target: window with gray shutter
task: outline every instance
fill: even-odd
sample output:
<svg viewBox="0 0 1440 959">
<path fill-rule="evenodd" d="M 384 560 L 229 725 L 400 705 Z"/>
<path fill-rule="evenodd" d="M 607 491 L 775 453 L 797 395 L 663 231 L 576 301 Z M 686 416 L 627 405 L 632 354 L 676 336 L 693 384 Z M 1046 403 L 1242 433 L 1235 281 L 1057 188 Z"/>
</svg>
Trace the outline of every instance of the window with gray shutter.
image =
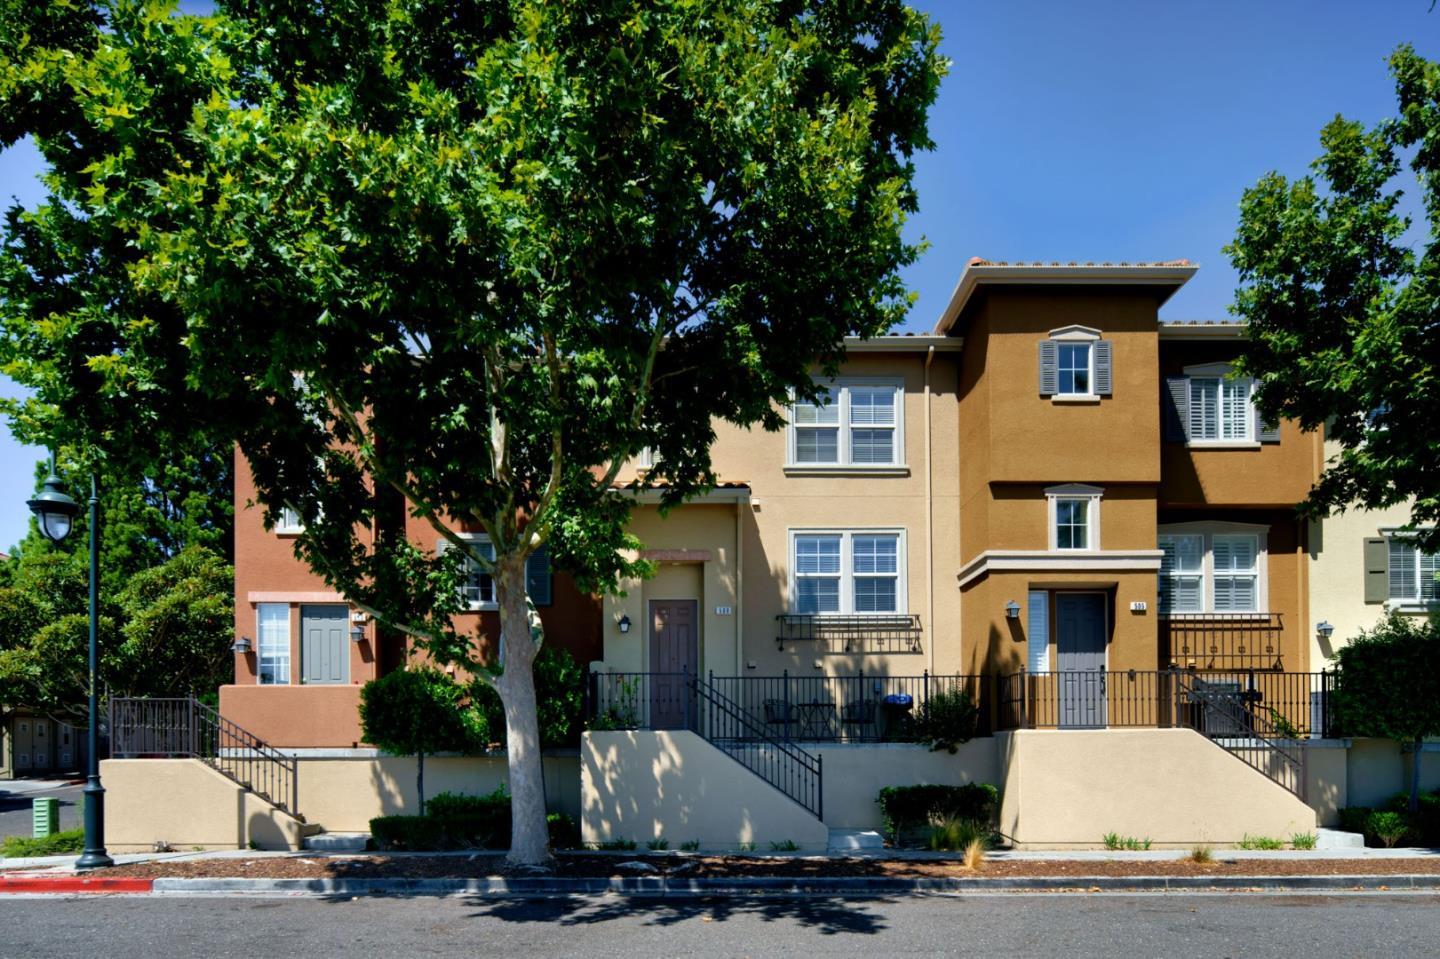
<svg viewBox="0 0 1440 959">
<path fill-rule="evenodd" d="M 1189 435 L 1189 378 L 1183 377 L 1167 377 L 1161 398 L 1162 406 L 1162 423 L 1163 439 L 1168 442 L 1187 442 Z"/>
<path fill-rule="evenodd" d="M 1046 397 L 1055 395 L 1058 390 L 1058 342 L 1047 339 L 1039 343 L 1039 394 Z"/>
<path fill-rule="evenodd" d="M 1386 539 L 1382 537 L 1364 539 L 1364 603 L 1382 603 L 1387 600 L 1389 593 L 1389 564 L 1388 545 Z"/>
<path fill-rule="evenodd" d="M 1256 417 L 1256 432 L 1257 440 L 1262 443 L 1280 443 L 1280 428 L 1278 422 L 1274 424 L 1270 424 L 1263 421 L 1260 417 L 1257 410 Z"/>
<path fill-rule="evenodd" d="M 1094 391 L 1096 395 L 1107 396 L 1112 395 L 1112 345 L 1110 341 L 1098 340 L 1093 344 L 1094 356 Z"/>
<path fill-rule="evenodd" d="M 553 579 L 547 547 L 541 546 L 527 558 L 526 569 L 526 592 L 535 606 L 549 606 L 552 602 Z"/>
</svg>

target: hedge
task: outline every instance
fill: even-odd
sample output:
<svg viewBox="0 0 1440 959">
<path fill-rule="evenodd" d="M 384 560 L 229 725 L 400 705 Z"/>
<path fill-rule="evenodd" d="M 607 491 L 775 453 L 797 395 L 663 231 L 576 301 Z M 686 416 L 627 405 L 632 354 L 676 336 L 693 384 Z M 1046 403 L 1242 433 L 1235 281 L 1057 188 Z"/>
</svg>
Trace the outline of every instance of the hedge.
<svg viewBox="0 0 1440 959">
<path fill-rule="evenodd" d="M 882 788 L 876 801 L 880 807 L 885 831 L 896 842 L 905 834 L 924 829 L 933 821 L 953 819 L 974 821 L 990 825 L 996 821 L 999 801 L 999 790 L 991 784 L 978 783 L 961 786 L 930 785 L 894 786 Z"/>
<path fill-rule="evenodd" d="M 1419 795 L 1419 809 L 1413 813 L 1408 811 L 1408 793 L 1396 793 L 1381 808 L 1359 807 L 1346 807 L 1338 811 L 1340 829 L 1363 834 L 1367 845 L 1377 847 L 1386 845 L 1381 833 L 1389 833 L 1394 845 L 1440 847 L 1440 790 Z M 1403 832 L 1397 840 L 1394 835 L 1396 830 L 1403 827 Z"/>
<path fill-rule="evenodd" d="M 426 816 L 399 815 L 376 817 L 370 821 L 371 835 L 376 845 L 383 850 L 434 851 L 476 848 L 503 849 L 508 847 L 511 834 L 511 811 L 509 794 L 502 787 L 483 797 L 442 792 L 428 802 Z M 562 813 L 551 813 L 546 817 L 553 848 L 573 848 L 579 845 L 579 832 L 574 819 Z"/>
</svg>

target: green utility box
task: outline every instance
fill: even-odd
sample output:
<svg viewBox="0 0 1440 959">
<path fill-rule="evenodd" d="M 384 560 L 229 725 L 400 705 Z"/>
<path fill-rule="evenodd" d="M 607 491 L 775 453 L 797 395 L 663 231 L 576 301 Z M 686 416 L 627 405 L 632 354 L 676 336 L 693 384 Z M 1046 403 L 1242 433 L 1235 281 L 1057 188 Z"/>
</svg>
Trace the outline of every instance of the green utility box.
<svg viewBox="0 0 1440 959">
<path fill-rule="evenodd" d="M 33 838 L 43 838 L 48 837 L 58 832 L 59 802 L 58 798 L 34 798 L 33 803 Z"/>
</svg>

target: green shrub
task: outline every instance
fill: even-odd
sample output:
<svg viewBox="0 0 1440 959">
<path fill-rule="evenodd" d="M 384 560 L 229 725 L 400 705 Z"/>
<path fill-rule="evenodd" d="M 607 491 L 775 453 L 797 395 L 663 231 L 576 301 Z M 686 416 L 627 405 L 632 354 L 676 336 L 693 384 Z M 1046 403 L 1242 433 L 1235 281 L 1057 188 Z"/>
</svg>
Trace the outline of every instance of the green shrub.
<svg viewBox="0 0 1440 959">
<path fill-rule="evenodd" d="M 1312 850 L 1316 848 L 1317 842 L 1317 836 L 1313 833 L 1297 833 L 1292 835 L 1291 840 L 1292 847 L 1297 850 Z"/>
<path fill-rule="evenodd" d="M 914 835 L 926 829 L 933 823 L 950 819 L 971 820 L 993 825 L 998 810 L 999 794 L 994 785 L 977 783 L 962 786 L 926 785 L 884 787 L 880 791 L 877 802 L 881 810 L 883 828 L 894 842 L 907 835 Z"/>
<path fill-rule="evenodd" d="M 700 846 L 700 840 L 688 840 L 680 845 L 680 850 L 688 852 L 694 852 L 699 850 Z"/>
<path fill-rule="evenodd" d="M 1242 838 L 1238 848 L 1245 850 L 1262 850 L 1267 851 L 1284 849 L 1284 842 L 1277 838 L 1262 836 L 1253 836 L 1247 833 Z"/>
<path fill-rule="evenodd" d="M 21 836 L 5 837 L 0 847 L 0 854 L 7 858 L 19 858 L 53 856 L 82 852 L 84 845 L 84 832 L 82 828 L 54 833 L 44 838 L 33 838 Z"/>
<path fill-rule="evenodd" d="M 632 839 L 616 839 L 607 841 L 596 843 L 595 848 L 602 851 L 634 851 L 637 847 L 636 841 Z"/>
<path fill-rule="evenodd" d="M 474 848 L 507 848 L 511 832 L 510 796 L 502 786 L 482 797 L 446 792 L 433 797 L 427 804 L 427 814 L 423 816 L 384 816 L 371 820 L 371 835 L 381 850 L 428 851 Z"/>
<path fill-rule="evenodd" d="M 581 843 L 580 832 L 577 824 L 573 818 L 564 813 L 552 812 L 547 815 L 547 824 L 551 847 L 555 850 L 580 848 Z"/>
<path fill-rule="evenodd" d="M 930 825 L 926 840 L 926 847 L 933 851 L 964 851 L 974 842 L 978 840 L 987 848 L 992 844 L 992 830 L 987 823 L 972 820 L 953 818 L 948 818 Z"/>
<path fill-rule="evenodd" d="M 1362 833 L 1368 846 L 1392 847 L 1403 844 L 1430 846 L 1440 845 L 1440 794 L 1430 793 L 1420 796 L 1419 808 L 1414 814 L 1405 810 L 1408 800 L 1408 794 L 1399 794 L 1388 801 L 1385 808 L 1377 810 L 1366 807 L 1349 807 L 1341 809 L 1338 814 L 1340 828 L 1345 831 Z"/>
<path fill-rule="evenodd" d="M 490 731 L 485 716 L 465 700 L 465 690 L 450 676 L 432 667 L 424 666 L 394 671 L 361 687 L 360 718 L 364 740 L 392 755 L 417 755 L 417 787 L 420 814 L 425 814 L 424 765 L 425 755 L 440 752 L 480 753 L 485 750 Z"/>
<path fill-rule="evenodd" d="M 427 815 L 437 818 L 452 818 L 469 816 L 492 815 L 502 808 L 509 809 L 510 797 L 505 786 L 501 785 L 490 793 L 480 796 L 449 792 L 442 792 L 431 799 L 428 804 Z"/>
<path fill-rule="evenodd" d="M 1409 830 L 1409 824 L 1404 813 L 1387 810 L 1373 812 L 1369 819 L 1369 825 L 1370 833 L 1379 840 L 1382 845 L 1389 848 L 1399 845 Z"/>
<path fill-rule="evenodd" d="M 665 851 L 669 849 L 669 841 L 663 837 L 660 837 L 646 842 L 646 849 L 652 851 Z"/>
<path fill-rule="evenodd" d="M 975 734 L 979 713 L 978 709 L 966 691 L 956 685 L 932 695 L 920 705 L 915 714 L 913 730 L 915 738 L 921 742 L 928 743 L 932 751 L 946 750 L 952 754 L 956 753 L 959 745 L 968 742 Z"/>
<path fill-rule="evenodd" d="M 792 852 L 799 851 L 800 846 L 791 839 L 787 839 L 776 842 L 770 842 L 770 850 L 777 852 Z"/>
<path fill-rule="evenodd" d="M 1148 838 L 1143 839 L 1127 836 L 1122 836 L 1111 831 L 1102 837 L 1102 843 L 1107 850 L 1143 851 L 1151 848 L 1152 840 Z"/>
<path fill-rule="evenodd" d="M 538 719 L 542 749 L 578 745 L 582 724 L 584 674 L 568 650 L 547 644 L 541 647 L 533 665 Z M 504 742 L 505 728 L 503 708 L 498 695 L 490 686 L 478 682 L 471 686 L 471 695 L 476 705 L 484 715 L 491 734 L 497 741 Z"/>
</svg>

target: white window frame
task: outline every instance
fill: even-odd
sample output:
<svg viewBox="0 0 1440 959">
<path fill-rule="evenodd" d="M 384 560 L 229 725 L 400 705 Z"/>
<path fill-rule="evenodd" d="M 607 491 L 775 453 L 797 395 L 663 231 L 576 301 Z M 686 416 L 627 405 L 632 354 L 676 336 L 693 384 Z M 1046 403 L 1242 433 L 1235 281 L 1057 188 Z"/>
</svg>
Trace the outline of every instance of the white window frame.
<svg viewBox="0 0 1440 959">
<path fill-rule="evenodd" d="M 466 601 L 465 608 L 469 611 L 494 611 L 498 609 L 493 573 L 486 573 L 480 570 L 479 575 L 490 576 L 490 594 L 492 598 L 488 600 Z M 537 607 L 547 607 L 554 604 L 554 572 L 548 561 L 548 550 L 546 554 L 547 563 L 546 576 L 549 582 L 548 594 L 543 603 L 531 597 Z M 487 535 L 483 534 L 462 532 L 457 535 L 468 542 L 487 545 L 491 543 Z M 526 563 L 526 587 L 528 592 L 530 578 L 532 574 L 531 563 L 539 553 L 532 553 Z M 437 543 L 437 550 L 443 551 L 451 546 L 447 541 L 442 540 Z"/>
<path fill-rule="evenodd" d="M 840 567 L 840 610 L 830 613 L 802 614 L 820 616 L 892 616 L 908 614 L 907 538 L 905 529 L 894 527 L 848 527 L 844 528 L 793 528 L 788 531 L 789 582 L 787 594 L 787 611 L 798 615 L 798 585 L 801 578 L 797 573 L 797 541 L 802 536 L 839 536 L 841 540 Z M 854 560 L 853 537 L 872 535 L 888 535 L 897 537 L 896 609 L 892 611 L 874 612 L 857 612 L 854 608 Z"/>
<path fill-rule="evenodd" d="M 305 528 L 304 523 L 300 516 L 300 512 L 292 507 L 283 506 L 280 510 L 278 519 L 273 531 L 277 535 L 299 535 L 303 533 Z"/>
<path fill-rule="evenodd" d="M 1202 537 L 1201 586 L 1201 610 L 1159 610 L 1161 615 L 1185 615 L 1268 616 L 1268 541 L 1269 525 L 1228 522 L 1198 521 L 1194 522 L 1161 525 L 1157 527 L 1157 548 L 1164 537 L 1195 535 Z M 1256 539 L 1255 562 L 1255 610 L 1216 610 L 1214 604 L 1216 573 L 1214 562 L 1213 540 L 1215 536 L 1252 536 Z M 1159 576 L 1157 572 L 1157 609 L 1160 601 Z"/>
<path fill-rule="evenodd" d="M 1072 325 L 1050 331 L 1048 338 L 1057 342 L 1056 355 L 1056 392 L 1049 397 L 1053 403 L 1100 401 L 1101 396 L 1095 392 L 1095 343 L 1101 339 L 1100 330 L 1078 325 Z M 1060 366 L 1060 348 L 1064 345 L 1087 345 L 1088 372 L 1087 376 L 1088 390 L 1084 392 L 1064 392 L 1061 387 Z"/>
<path fill-rule="evenodd" d="M 1230 363 L 1211 363 L 1184 367 L 1183 374 L 1187 380 L 1187 417 L 1191 418 L 1186 427 L 1188 438 L 1187 445 L 1195 447 L 1260 447 L 1257 431 L 1257 416 L 1254 404 L 1254 379 L 1245 377 L 1237 378 L 1232 376 L 1233 368 Z M 1197 438 L 1192 427 L 1194 411 L 1197 407 L 1195 392 L 1197 380 L 1216 380 L 1216 437 Z M 1237 436 L 1223 437 L 1225 417 L 1224 393 L 1227 384 L 1244 390 L 1244 406 L 1243 433 Z"/>
<path fill-rule="evenodd" d="M 294 655 L 291 605 L 287 603 L 257 603 L 255 609 L 256 625 L 255 642 L 256 664 L 256 683 L 262 685 L 290 685 L 292 664 Z M 263 613 L 267 610 L 281 610 L 285 634 L 284 643 L 283 670 L 278 671 L 279 678 L 269 682 L 265 682 L 266 645 Z M 282 658 L 277 655 L 268 658 L 278 661 Z"/>
<path fill-rule="evenodd" d="M 1381 529 L 1381 535 L 1386 539 L 1387 563 L 1387 593 L 1386 608 L 1403 612 L 1423 612 L 1433 610 L 1440 605 L 1440 584 L 1436 588 L 1436 598 L 1424 599 L 1421 587 L 1422 579 L 1427 575 L 1421 566 L 1422 557 L 1438 555 L 1424 553 L 1412 545 L 1416 593 L 1411 596 L 1394 596 L 1390 594 L 1394 565 L 1391 559 L 1392 544 L 1396 541 L 1412 540 L 1415 535 L 1411 530 Z"/>
<path fill-rule="evenodd" d="M 1066 554 L 1095 552 L 1101 550 L 1101 514 L 1100 510 L 1103 488 L 1082 484 L 1066 484 L 1059 486 L 1049 487 L 1044 490 L 1047 500 L 1048 550 Z M 1060 549 L 1058 530 L 1058 503 L 1062 501 L 1082 500 L 1087 503 L 1086 517 L 1087 543 L 1083 549 L 1069 548 Z"/>
<path fill-rule="evenodd" d="M 829 463 L 799 462 L 797 455 L 797 432 L 811 427 L 796 424 L 794 396 L 787 412 L 787 442 L 785 471 L 797 473 L 892 473 L 906 470 L 905 445 L 905 395 L 903 379 L 894 377 L 845 377 L 817 383 L 837 392 L 838 422 L 832 428 L 837 429 L 837 460 Z M 893 435 L 891 461 L 882 463 L 855 463 L 852 454 L 852 430 L 884 428 L 851 422 L 851 388 L 889 388 L 894 390 L 895 423 L 890 428 Z"/>
</svg>

